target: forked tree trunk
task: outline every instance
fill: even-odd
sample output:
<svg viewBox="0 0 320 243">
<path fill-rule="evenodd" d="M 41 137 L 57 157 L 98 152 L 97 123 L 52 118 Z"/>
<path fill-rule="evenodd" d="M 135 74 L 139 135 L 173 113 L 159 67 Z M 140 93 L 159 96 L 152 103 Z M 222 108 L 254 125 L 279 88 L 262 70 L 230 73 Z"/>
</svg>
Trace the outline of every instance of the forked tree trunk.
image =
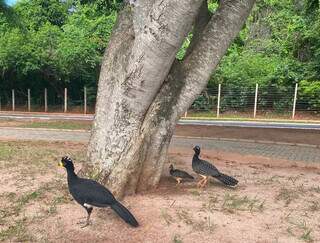
<svg viewBox="0 0 320 243">
<path fill-rule="evenodd" d="M 118 196 L 154 187 L 158 184 L 164 163 L 167 157 L 167 151 L 176 122 L 206 85 L 211 73 L 214 70 L 230 44 L 240 30 L 254 4 L 254 0 L 221 0 L 219 8 L 212 17 L 208 11 L 206 1 L 200 0 L 137 0 L 134 6 L 127 6 L 119 13 L 101 68 L 97 98 L 96 113 L 88 149 L 88 158 L 90 162 L 85 171 L 95 178 L 106 184 Z M 183 61 L 175 61 L 175 56 L 185 38 L 192 29 L 194 34 L 192 42 Z"/>
</svg>

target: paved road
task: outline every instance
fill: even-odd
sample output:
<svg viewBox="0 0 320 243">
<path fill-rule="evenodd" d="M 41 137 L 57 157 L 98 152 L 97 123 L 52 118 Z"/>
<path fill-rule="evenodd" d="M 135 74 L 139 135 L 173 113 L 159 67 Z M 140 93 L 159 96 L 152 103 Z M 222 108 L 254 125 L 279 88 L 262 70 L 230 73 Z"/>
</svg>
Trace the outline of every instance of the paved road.
<svg viewBox="0 0 320 243">
<path fill-rule="evenodd" d="M 276 122 L 254 121 L 235 121 L 207 120 L 180 120 L 179 123 L 181 125 L 197 125 L 218 126 L 238 127 L 253 128 L 264 128 L 295 129 L 319 130 L 320 130 L 320 123 L 294 123 Z"/>
<path fill-rule="evenodd" d="M 203 138 L 179 137 L 174 137 L 170 146 L 185 148 L 191 148 L 197 144 L 201 146 L 205 149 L 211 149 L 219 151 L 238 153 L 244 155 L 254 155 L 287 160 L 293 161 L 312 162 L 320 162 L 320 148 L 297 146 L 293 146 L 282 144 L 258 143 L 239 141 L 234 141 Z M 90 133 L 85 131 L 67 131 L 43 129 L 13 128 L 0 128 L 0 139 L 10 139 L 33 140 L 60 141 L 66 141 L 87 142 L 89 138 Z"/>
<path fill-rule="evenodd" d="M 254 121 L 233 121 L 211 120 L 195 120 L 189 119 L 187 120 L 183 119 L 178 122 L 179 125 L 194 125 L 217 126 L 242 127 L 253 128 L 276 128 L 283 129 L 281 128 L 292 129 L 299 129 L 316 130 L 320 130 L 320 123 L 294 123 L 276 122 Z M 93 115 L 69 114 L 58 114 L 54 113 L 50 114 L 40 113 L 16 113 L 0 112 L 0 119 L 11 119 L 22 120 L 31 119 L 54 120 L 85 120 L 90 121 L 93 119 Z"/>
</svg>

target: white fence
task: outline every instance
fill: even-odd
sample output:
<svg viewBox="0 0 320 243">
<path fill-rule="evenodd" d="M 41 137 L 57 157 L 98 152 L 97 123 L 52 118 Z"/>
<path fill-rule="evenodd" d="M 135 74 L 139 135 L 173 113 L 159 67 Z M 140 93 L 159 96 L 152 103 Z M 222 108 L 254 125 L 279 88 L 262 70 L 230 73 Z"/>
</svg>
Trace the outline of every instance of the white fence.
<svg viewBox="0 0 320 243">
<path fill-rule="evenodd" d="M 298 84 L 285 90 L 279 90 L 272 87 L 271 88 L 261 87 L 257 84 L 251 87 L 230 87 L 219 84 L 215 87 L 204 90 L 200 96 L 196 99 L 190 108 L 185 114 L 185 117 L 192 116 L 201 116 L 221 118 L 230 118 L 234 117 L 249 118 L 274 118 L 320 120 L 320 96 L 306 97 L 302 96 Z M 69 93 L 68 87 L 61 89 L 59 93 L 45 88 L 41 91 L 28 89 L 24 91 L 12 89 L 5 92 L 0 92 L 0 111 L 51 112 L 90 113 L 94 113 L 95 99 L 96 95 L 95 92 L 88 92 L 88 88 L 84 87 L 80 90 L 73 90 Z"/>
</svg>

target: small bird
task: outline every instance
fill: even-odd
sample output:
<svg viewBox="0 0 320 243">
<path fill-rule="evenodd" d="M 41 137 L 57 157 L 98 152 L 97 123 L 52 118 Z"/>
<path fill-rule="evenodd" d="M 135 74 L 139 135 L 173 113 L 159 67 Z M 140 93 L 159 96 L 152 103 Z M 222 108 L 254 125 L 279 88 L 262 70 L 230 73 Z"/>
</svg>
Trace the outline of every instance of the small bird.
<svg viewBox="0 0 320 243">
<path fill-rule="evenodd" d="M 127 223 L 134 227 L 140 226 L 134 216 L 130 213 L 128 209 L 123 206 L 120 202 L 118 202 L 110 191 L 102 185 L 97 182 L 93 180 L 79 177 L 75 174 L 73 162 L 71 158 L 66 156 L 62 158 L 60 163 L 59 161 L 59 166 L 65 167 L 67 171 L 67 178 L 69 191 L 77 203 L 84 207 L 87 212 L 87 218 L 86 223 L 81 227 L 85 227 L 89 225 L 90 216 L 94 207 L 110 207 Z"/>
<path fill-rule="evenodd" d="M 195 172 L 201 176 L 202 176 L 202 179 L 197 183 L 198 187 L 203 187 L 207 184 L 208 180 L 208 177 L 211 176 L 217 179 L 226 185 L 231 186 L 236 186 L 238 182 L 239 181 L 232 177 L 219 172 L 219 170 L 213 165 L 207 161 L 199 159 L 200 151 L 200 146 L 196 146 L 192 149 L 196 152 L 195 153 L 192 160 L 192 167 Z"/>
<path fill-rule="evenodd" d="M 180 184 L 182 179 L 194 179 L 194 177 L 190 175 L 186 172 L 178 169 L 174 169 L 173 165 L 171 164 L 169 167 L 170 171 L 170 175 L 174 177 L 176 179 L 177 183 L 178 186 Z"/>
</svg>

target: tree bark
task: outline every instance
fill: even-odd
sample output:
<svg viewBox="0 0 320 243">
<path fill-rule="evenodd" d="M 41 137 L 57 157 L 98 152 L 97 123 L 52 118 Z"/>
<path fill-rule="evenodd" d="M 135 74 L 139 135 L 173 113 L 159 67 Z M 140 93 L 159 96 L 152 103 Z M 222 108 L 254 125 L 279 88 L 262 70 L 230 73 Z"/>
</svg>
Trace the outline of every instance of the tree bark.
<svg viewBox="0 0 320 243">
<path fill-rule="evenodd" d="M 179 118 L 205 86 L 212 72 L 216 67 L 231 42 L 239 32 L 253 5 L 255 0 L 229 0 L 221 1 L 218 9 L 212 17 L 208 14 L 205 0 L 160 0 L 150 1 L 144 0 L 136 2 L 135 7 L 125 7 L 119 14 L 110 42 L 105 54 L 100 74 L 95 118 L 88 149 L 88 157 L 90 162 L 86 170 L 90 175 L 106 184 L 118 196 L 152 188 L 158 184 L 167 155 L 167 151 L 173 132 L 176 123 Z M 194 37 L 185 58 L 182 62 L 175 61 L 175 55 L 193 25 L 194 29 Z"/>
</svg>

